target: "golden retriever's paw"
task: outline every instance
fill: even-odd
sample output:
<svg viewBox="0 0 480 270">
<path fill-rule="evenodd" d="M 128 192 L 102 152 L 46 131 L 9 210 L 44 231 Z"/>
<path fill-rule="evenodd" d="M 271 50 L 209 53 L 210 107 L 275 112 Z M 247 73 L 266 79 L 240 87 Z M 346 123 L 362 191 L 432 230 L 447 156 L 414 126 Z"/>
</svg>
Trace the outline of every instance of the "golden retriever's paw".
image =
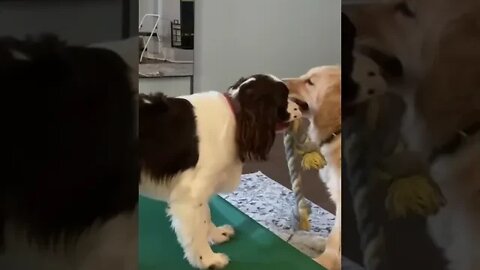
<svg viewBox="0 0 480 270">
<path fill-rule="evenodd" d="M 229 261 L 229 257 L 226 255 L 222 253 L 211 253 L 210 255 L 206 256 L 202 256 L 200 259 L 200 269 L 222 269 L 228 265 Z"/>
<path fill-rule="evenodd" d="M 336 254 L 332 252 L 326 251 L 323 253 L 318 257 L 314 259 L 314 260 L 328 270 L 340 270 L 341 268 L 341 259 L 339 254 Z"/>
<path fill-rule="evenodd" d="M 223 243 L 229 240 L 234 236 L 235 232 L 232 226 L 230 225 L 222 225 L 224 226 L 215 227 L 215 229 L 211 230 L 209 233 L 209 239 L 212 244 L 218 244 Z"/>
</svg>

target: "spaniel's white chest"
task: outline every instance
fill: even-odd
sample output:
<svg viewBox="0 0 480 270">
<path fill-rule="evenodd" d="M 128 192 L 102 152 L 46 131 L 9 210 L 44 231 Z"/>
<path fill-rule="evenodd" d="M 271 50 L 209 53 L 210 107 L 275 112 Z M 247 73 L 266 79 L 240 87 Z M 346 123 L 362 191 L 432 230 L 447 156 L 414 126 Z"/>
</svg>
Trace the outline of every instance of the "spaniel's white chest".
<svg viewBox="0 0 480 270">
<path fill-rule="evenodd" d="M 223 170 L 219 175 L 219 181 L 216 186 L 215 193 L 226 193 L 233 192 L 239 186 L 241 177 L 242 169 L 242 163 L 239 162 L 237 163 L 232 164 Z"/>
</svg>

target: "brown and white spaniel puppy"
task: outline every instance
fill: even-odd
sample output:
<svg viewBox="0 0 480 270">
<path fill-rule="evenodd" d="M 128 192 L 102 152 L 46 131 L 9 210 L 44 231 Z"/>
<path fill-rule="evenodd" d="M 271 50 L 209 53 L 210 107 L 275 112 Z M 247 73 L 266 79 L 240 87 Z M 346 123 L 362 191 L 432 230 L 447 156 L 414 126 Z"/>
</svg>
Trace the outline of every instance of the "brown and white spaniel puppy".
<svg viewBox="0 0 480 270">
<path fill-rule="evenodd" d="M 288 101 L 289 91 L 285 83 L 270 75 L 260 74 L 241 79 L 225 93 L 213 91 L 175 98 L 170 98 L 160 94 L 141 96 L 139 114 L 140 151 L 142 172 L 140 188 L 140 193 L 148 197 L 168 203 L 173 228 L 188 260 L 191 265 L 200 269 L 225 267 L 229 261 L 228 255 L 213 252 L 210 245 L 225 242 L 234 235 L 234 229 L 229 225 L 217 226 L 212 222 L 208 203 L 210 198 L 217 193 L 233 192 L 239 184 L 243 163 L 248 159 L 265 161 L 274 142 L 276 130 L 284 127 L 289 121 L 301 116 L 300 110 L 296 104 Z"/>
</svg>

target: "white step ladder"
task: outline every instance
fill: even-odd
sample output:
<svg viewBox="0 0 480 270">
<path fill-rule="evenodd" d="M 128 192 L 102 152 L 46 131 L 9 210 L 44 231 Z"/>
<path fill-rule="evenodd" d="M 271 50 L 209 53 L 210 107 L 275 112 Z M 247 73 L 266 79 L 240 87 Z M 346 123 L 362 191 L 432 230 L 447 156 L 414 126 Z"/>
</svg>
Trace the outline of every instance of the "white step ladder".
<svg viewBox="0 0 480 270">
<path fill-rule="evenodd" d="M 155 32 L 157 33 L 157 38 L 160 43 L 160 37 L 158 32 L 159 24 L 160 26 L 161 16 L 158 14 L 148 13 L 143 16 L 141 22 L 140 20 L 139 28 L 139 32 L 140 32 L 143 25 L 145 19 L 148 18 L 156 18 L 155 23 L 145 44 L 140 56 L 140 62 L 142 61 L 144 54 L 146 51 L 148 47 L 148 45 L 152 37 Z"/>
</svg>

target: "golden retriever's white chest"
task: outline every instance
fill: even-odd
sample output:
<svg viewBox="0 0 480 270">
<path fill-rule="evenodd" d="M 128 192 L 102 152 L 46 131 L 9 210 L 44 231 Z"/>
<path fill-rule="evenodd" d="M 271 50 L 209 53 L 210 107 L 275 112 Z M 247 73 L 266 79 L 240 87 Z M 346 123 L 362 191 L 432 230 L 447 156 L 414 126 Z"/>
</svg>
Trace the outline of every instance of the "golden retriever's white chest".
<svg viewBox="0 0 480 270">
<path fill-rule="evenodd" d="M 335 198 L 341 189 L 341 138 L 339 137 L 333 141 L 329 144 L 322 146 L 320 150 L 322 154 L 325 158 L 328 164 L 323 168 L 319 170 L 319 175 L 322 180 L 326 185 L 331 195 L 333 200 L 337 200 Z"/>
</svg>

